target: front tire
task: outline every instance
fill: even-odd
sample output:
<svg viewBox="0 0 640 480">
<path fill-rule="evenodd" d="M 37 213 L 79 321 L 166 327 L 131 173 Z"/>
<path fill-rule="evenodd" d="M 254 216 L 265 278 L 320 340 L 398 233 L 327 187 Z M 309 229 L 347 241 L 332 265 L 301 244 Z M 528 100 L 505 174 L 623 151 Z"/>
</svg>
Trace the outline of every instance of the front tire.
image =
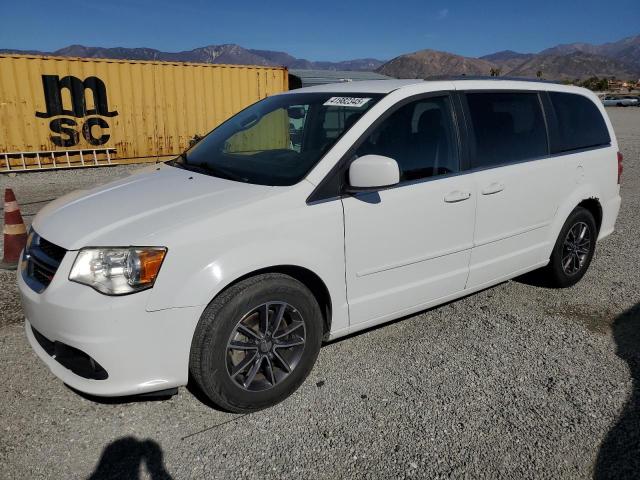
<svg viewBox="0 0 640 480">
<path fill-rule="evenodd" d="M 544 270 L 545 279 L 549 285 L 558 288 L 564 288 L 573 286 L 584 276 L 590 264 L 594 254 L 598 231 L 594 217 L 588 210 L 582 207 L 577 207 L 569 216 L 560 232 L 550 258 L 550 262 Z"/>
<path fill-rule="evenodd" d="M 259 410 L 279 403 L 295 391 L 308 376 L 317 358 L 322 340 L 322 315 L 315 297 L 303 284 L 291 277 L 283 274 L 263 274 L 241 281 L 226 290 L 210 303 L 203 313 L 192 340 L 190 360 L 190 372 L 203 393 L 215 404 L 229 411 L 243 413 Z"/>
</svg>

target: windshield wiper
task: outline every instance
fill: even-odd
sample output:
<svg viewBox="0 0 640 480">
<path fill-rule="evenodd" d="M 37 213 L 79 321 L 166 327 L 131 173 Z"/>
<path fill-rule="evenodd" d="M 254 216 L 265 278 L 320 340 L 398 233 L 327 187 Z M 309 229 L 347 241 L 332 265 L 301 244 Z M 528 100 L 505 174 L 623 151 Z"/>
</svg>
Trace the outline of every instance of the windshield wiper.
<svg viewBox="0 0 640 480">
<path fill-rule="evenodd" d="M 188 163 L 186 155 L 183 152 L 178 158 L 182 161 L 173 161 L 172 165 L 186 170 L 193 171 L 225 179 L 246 183 L 250 182 L 248 178 L 242 176 L 216 166 L 214 166 L 204 163 L 198 164 Z"/>
</svg>

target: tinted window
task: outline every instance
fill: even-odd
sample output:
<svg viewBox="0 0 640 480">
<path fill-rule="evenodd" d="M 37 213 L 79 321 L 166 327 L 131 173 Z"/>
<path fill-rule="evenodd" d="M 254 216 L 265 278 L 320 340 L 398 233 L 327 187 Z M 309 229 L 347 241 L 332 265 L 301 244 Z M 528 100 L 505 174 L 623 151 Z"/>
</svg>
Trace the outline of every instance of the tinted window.
<svg viewBox="0 0 640 480">
<path fill-rule="evenodd" d="M 605 122 L 598 108 L 591 100 L 581 95 L 564 93 L 550 92 L 549 94 L 557 117 L 559 142 L 558 151 L 565 151 L 609 144 L 610 138 Z"/>
<path fill-rule="evenodd" d="M 548 151 L 547 135 L 541 107 L 537 93 L 488 92 L 486 93 L 470 93 L 466 94 L 476 143 L 476 154 L 472 161 L 472 167 L 482 167 L 510 163 L 534 158 L 546 155 Z"/>
<path fill-rule="evenodd" d="M 399 108 L 381 123 L 358 148 L 356 155 L 377 154 L 392 158 L 398 162 L 402 181 L 414 180 L 458 171 L 457 152 L 449 97 L 433 97 L 412 102 Z"/>
</svg>

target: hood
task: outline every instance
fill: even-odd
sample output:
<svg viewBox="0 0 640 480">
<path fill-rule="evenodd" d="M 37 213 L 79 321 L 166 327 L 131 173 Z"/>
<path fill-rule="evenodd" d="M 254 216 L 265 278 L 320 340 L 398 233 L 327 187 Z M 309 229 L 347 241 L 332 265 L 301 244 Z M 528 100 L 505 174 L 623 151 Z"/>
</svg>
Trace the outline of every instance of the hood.
<svg viewBox="0 0 640 480">
<path fill-rule="evenodd" d="M 162 164 L 108 184 L 88 190 L 75 191 L 52 202 L 42 209 L 33 221 L 33 227 L 43 238 L 68 250 L 75 250 L 89 246 L 127 246 L 131 245 L 148 246 L 162 245 L 162 232 L 193 221 L 201 221 L 219 212 L 237 208 L 265 197 L 278 188 L 247 184 L 201 174 Z"/>
</svg>

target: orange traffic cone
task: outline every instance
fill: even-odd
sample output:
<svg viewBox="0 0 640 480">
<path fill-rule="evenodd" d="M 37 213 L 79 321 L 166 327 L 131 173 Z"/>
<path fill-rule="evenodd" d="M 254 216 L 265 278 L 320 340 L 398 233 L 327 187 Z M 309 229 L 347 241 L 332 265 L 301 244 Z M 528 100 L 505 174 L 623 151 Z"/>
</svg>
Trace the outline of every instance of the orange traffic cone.
<svg viewBox="0 0 640 480">
<path fill-rule="evenodd" d="M 12 189 L 6 187 L 4 199 L 4 226 L 3 230 L 4 238 L 4 257 L 0 264 L 0 268 L 12 270 L 17 268 L 20 254 L 26 243 L 27 236 L 26 229 L 19 207 Z"/>
</svg>

